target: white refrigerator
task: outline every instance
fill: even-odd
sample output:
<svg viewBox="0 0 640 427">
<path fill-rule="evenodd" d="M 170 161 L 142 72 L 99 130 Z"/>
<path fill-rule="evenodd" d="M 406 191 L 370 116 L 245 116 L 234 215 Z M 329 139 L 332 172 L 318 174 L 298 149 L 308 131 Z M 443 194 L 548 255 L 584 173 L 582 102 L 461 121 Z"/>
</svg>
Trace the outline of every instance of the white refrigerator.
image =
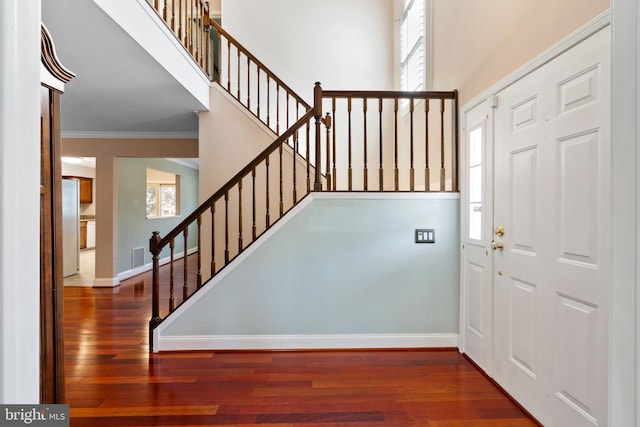
<svg viewBox="0 0 640 427">
<path fill-rule="evenodd" d="M 63 239 L 63 273 L 64 277 L 70 276 L 78 273 L 79 267 L 79 221 L 80 217 L 79 208 L 79 181 L 76 179 L 62 179 L 62 217 Z"/>
</svg>

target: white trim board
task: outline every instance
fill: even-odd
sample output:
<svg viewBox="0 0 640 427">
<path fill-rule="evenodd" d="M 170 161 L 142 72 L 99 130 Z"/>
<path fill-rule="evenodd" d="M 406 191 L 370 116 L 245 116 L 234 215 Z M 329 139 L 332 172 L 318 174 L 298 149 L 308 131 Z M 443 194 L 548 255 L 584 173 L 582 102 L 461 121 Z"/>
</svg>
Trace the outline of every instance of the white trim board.
<svg viewBox="0 0 640 427">
<path fill-rule="evenodd" d="M 136 268 L 125 271 L 119 273 L 118 276 L 119 281 L 123 281 L 136 276 L 152 270 L 153 265 L 152 263 L 148 263 L 144 265 Z M 159 259 L 159 267 L 167 264 L 171 261 L 171 257 L 167 257 Z M 178 260 L 183 258 L 184 251 L 174 254 L 174 262 Z M 197 252 L 198 248 L 194 247 L 187 250 L 188 256 L 193 254 Z"/>
<path fill-rule="evenodd" d="M 118 277 L 115 277 L 111 278 L 95 278 L 93 282 L 93 287 L 116 287 L 120 285 L 120 281 Z"/>
<path fill-rule="evenodd" d="M 350 334 L 328 335 L 240 335 L 163 337 L 159 343 L 159 351 L 193 350 L 286 350 L 319 349 L 361 349 L 384 348 L 432 348 L 457 347 L 458 335 L 454 333 L 441 333 L 437 334 Z"/>
</svg>

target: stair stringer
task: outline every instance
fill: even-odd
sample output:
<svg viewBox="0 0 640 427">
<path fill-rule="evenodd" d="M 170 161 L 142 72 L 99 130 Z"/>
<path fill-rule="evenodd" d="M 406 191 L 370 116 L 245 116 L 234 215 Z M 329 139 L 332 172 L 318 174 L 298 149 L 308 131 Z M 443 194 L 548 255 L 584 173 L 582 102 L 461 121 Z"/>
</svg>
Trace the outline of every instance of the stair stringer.
<svg viewBox="0 0 640 427">
<path fill-rule="evenodd" d="M 455 243 L 459 210 L 459 195 L 449 193 L 381 194 L 311 193 L 270 229 L 161 323 L 153 332 L 154 351 L 188 350 L 433 347 L 455 347 L 457 343 L 458 248 Z M 426 215 L 436 227 L 440 236 L 449 236 L 438 245 L 416 245 L 409 239 L 397 239 L 396 228 L 407 229 L 407 220 L 418 225 Z M 312 243 L 292 247 L 288 239 L 300 239 L 294 234 L 301 226 L 310 229 L 326 243 L 335 234 L 343 245 L 324 257 Z M 345 230 L 335 231 L 333 226 L 325 223 L 320 230 L 314 229 L 317 219 L 329 213 L 340 220 L 351 214 L 355 206 L 357 212 L 370 212 L 374 217 L 356 221 Z M 291 251 L 304 266 L 304 277 L 314 278 L 315 284 L 309 285 L 299 278 Z M 286 302 L 284 309 L 268 305 L 276 298 Z M 245 324 L 245 332 L 235 333 L 234 321 Z M 265 268 L 259 259 L 265 258 L 278 258 Z M 296 286 L 283 287 L 278 283 L 290 281 L 292 276 Z M 284 240 L 289 249 L 273 253 Z M 268 285 L 261 285 L 262 274 L 271 278 Z M 211 333 L 216 327 L 232 333 Z M 382 225 L 380 240 L 373 232 Z M 282 280 L 273 280 L 274 269 Z M 275 333 L 271 333 L 272 324 L 279 324 Z M 332 278 L 332 271 L 343 272 Z M 231 302 L 220 305 L 221 298 Z M 334 301 L 332 291 L 340 295 Z M 358 208 L 364 202 L 367 209 Z M 393 224 L 387 227 L 390 217 Z"/>
</svg>

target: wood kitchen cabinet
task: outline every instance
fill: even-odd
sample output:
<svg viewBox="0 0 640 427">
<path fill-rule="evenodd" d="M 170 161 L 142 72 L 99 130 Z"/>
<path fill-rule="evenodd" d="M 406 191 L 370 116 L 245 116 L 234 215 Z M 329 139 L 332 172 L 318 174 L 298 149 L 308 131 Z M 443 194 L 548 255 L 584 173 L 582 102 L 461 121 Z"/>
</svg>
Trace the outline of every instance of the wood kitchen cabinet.
<svg viewBox="0 0 640 427">
<path fill-rule="evenodd" d="M 87 221 L 80 221 L 79 245 L 80 250 L 81 249 L 86 249 L 87 247 Z"/>
<path fill-rule="evenodd" d="M 80 193 L 79 198 L 80 203 L 93 203 L 93 193 L 92 189 L 93 185 L 93 178 L 78 177 L 80 189 Z"/>
</svg>

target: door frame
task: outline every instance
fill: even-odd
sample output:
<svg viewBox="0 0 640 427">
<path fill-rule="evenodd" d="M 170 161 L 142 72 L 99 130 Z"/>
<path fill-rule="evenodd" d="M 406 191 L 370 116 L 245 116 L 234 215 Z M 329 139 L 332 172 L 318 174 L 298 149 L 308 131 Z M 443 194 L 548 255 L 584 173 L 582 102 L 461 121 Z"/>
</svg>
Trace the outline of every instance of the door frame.
<svg viewBox="0 0 640 427">
<path fill-rule="evenodd" d="M 611 95 L 612 163 L 612 283 L 610 309 L 609 374 L 609 422 L 611 426 L 622 425 L 640 427 L 640 319 L 637 314 L 640 309 L 640 274 L 637 267 L 640 263 L 640 205 L 640 152 L 638 148 L 640 137 L 640 7 L 637 0 L 615 0 L 612 6 L 612 91 Z"/>
</svg>

